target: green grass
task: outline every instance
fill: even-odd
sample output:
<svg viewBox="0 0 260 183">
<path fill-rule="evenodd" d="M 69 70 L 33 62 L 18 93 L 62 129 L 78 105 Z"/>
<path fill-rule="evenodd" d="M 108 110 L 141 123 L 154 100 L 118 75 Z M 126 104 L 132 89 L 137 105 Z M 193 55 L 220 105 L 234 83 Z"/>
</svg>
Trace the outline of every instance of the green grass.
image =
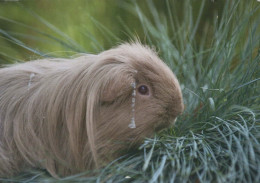
<svg viewBox="0 0 260 183">
<path fill-rule="evenodd" d="M 183 115 L 179 117 L 175 127 L 162 132 L 151 139 L 146 139 L 137 152 L 114 161 L 104 168 L 96 171 L 97 173 L 89 177 L 83 177 L 79 175 L 58 179 L 54 179 L 44 172 L 40 171 L 35 171 L 7 181 L 40 182 L 197 182 L 260 182 L 260 72 L 260 3 L 256 1 L 226 1 L 221 13 L 215 13 L 211 21 L 200 21 L 208 1 L 200 1 L 199 7 L 194 11 L 194 1 L 186 1 L 180 4 L 175 1 L 166 1 L 166 12 L 162 13 L 158 11 L 152 1 L 145 1 L 150 12 L 144 13 L 142 8 L 137 3 L 123 4 L 122 7 L 139 18 L 145 37 L 140 39 L 149 44 L 155 46 L 163 60 L 169 65 L 179 78 L 183 92 L 186 110 Z M 116 35 L 92 17 L 98 28 L 115 44 L 119 40 Z M 41 54 L 21 43 L 12 36 L 7 38 L 26 49 L 30 49 L 37 54 Z M 125 29 L 133 39 L 134 35 L 128 25 L 124 25 Z M 96 38 L 90 35 L 91 39 L 95 41 L 97 46 L 102 49 Z M 60 41 L 69 42 L 74 40 L 70 38 L 64 37 Z M 176 8 L 183 9 L 183 14 L 177 14 Z M 46 26 L 50 25 L 45 21 Z"/>
</svg>

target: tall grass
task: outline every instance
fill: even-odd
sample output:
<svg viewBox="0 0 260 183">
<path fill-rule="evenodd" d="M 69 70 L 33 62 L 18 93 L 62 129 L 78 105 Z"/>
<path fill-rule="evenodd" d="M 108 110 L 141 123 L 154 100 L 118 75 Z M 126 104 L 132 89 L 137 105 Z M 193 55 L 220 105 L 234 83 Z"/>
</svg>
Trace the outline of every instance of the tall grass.
<svg viewBox="0 0 260 183">
<path fill-rule="evenodd" d="M 194 1 L 186 1 L 180 6 L 183 10 L 181 17 L 176 12 L 175 1 L 167 1 L 167 12 L 163 13 L 158 12 L 152 1 L 145 1 L 152 17 L 144 13 L 141 7 L 136 3 L 124 4 L 124 8 L 138 17 L 145 35 L 145 42 L 156 47 L 162 59 L 169 65 L 179 78 L 183 92 L 186 108 L 184 113 L 178 120 L 175 127 L 162 132 L 151 139 L 146 139 L 144 143 L 136 153 L 126 156 L 112 162 L 107 166 L 88 177 L 77 175 L 60 179 L 54 179 L 44 172 L 40 171 L 30 172 L 12 180 L 12 181 L 37 182 L 152 182 L 260 182 L 260 53 L 260 15 L 259 11 L 260 5 L 257 1 L 227 1 L 221 13 L 215 14 L 213 23 L 201 22 L 201 17 L 205 9 L 205 1 L 200 1 L 200 9 L 195 14 L 193 9 Z M 97 27 L 109 34 L 109 30 L 97 23 Z M 126 32 L 132 32 L 126 24 Z"/>
</svg>

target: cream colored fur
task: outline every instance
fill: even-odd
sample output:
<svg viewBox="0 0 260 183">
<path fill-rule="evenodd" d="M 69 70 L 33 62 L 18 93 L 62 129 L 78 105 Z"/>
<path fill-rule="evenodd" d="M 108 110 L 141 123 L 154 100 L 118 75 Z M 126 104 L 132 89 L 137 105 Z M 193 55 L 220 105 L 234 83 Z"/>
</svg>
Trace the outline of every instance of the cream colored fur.
<svg viewBox="0 0 260 183">
<path fill-rule="evenodd" d="M 170 69 L 161 61 L 153 50 L 138 43 L 127 43 L 95 55 L 86 55 L 73 59 L 49 59 L 37 60 L 15 65 L 0 69 L 0 177 L 8 177 L 16 175 L 25 170 L 35 168 L 46 169 L 52 176 L 64 176 L 99 167 L 114 158 L 118 157 L 128 150 L 139 145 L 145 137 L 151 137 L 154 132 L 170 126 L 183 109 L 182 95 L 178 81 Z M 150 90 L 150 95 L 142 95 L 137 91 L 135 107 L 135 118 L 136 128 L 128 128 L 133 114 L 131 109 L 133 88 L 130 83 L 136 82 L 137 88 L 141 85 L 146 85 Z"/>
</svg>

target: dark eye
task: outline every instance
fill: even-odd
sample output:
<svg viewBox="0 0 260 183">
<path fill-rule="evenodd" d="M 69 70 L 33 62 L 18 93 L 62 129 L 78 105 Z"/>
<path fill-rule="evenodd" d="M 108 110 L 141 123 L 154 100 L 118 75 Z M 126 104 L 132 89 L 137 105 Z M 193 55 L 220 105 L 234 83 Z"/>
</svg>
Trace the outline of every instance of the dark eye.
<svg viewBox="0 0 260 183">
<path fill-rule="evenodd" d="M 138 92 L 142 95 L 149 95 L 149 89 L 146 85 L 142 85 L 138 87 Z"/>
</svg>

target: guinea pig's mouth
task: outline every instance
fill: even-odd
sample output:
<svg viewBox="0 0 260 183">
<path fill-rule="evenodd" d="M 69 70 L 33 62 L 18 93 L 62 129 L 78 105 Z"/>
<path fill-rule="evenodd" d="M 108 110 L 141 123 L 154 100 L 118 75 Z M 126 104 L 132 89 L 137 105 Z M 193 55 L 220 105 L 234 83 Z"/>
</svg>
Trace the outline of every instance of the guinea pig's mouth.
<svg viewBox="0 0 260 183">
<path fill-rule="evenodd" d="M 161 122 L 155 126 L 154 130 L 157 132 L 161 131 L 162 130 L 173 126 L 177 119 L 178 118 L 173 118 L 175 119 L 166 119 Z"/>
</svg>

